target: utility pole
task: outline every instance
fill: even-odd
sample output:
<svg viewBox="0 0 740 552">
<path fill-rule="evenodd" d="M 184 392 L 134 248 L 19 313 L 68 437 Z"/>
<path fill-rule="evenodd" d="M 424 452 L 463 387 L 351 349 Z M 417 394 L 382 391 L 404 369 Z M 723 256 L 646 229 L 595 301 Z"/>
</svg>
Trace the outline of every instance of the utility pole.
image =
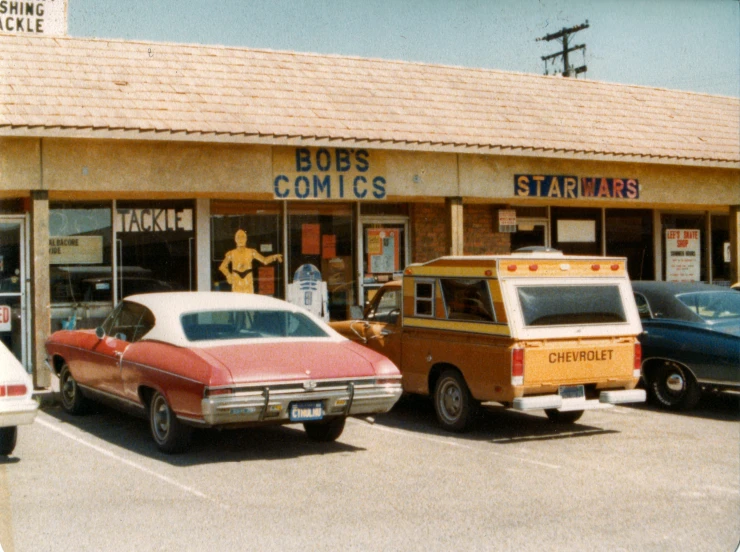
<svg viewBox="0 0 740 552">
<path fill-rule="evenodd" d="M 569 42 L 570 35 L 589 27 L 588 19 L 583 24 L 568 28 L 564 28 L 557 32 L 536 39 L 536 41 L 549 41 L 558 39 L 562 39 L 562 51 L 540 58 L 545 62 L 545 74 L 548 75 L 547 64 L 549 60 L 562 56 L 563 60 L 563 67 L 562 76 L 567 77 L 576 76 L 581 73 L 586 73 L 587 67 L 585 64 L 579 67 L 572 67 L 569 62 L 569 53 L 578 50 L 582 50 L 585 52 L 585 44 L 582 44 L 570 47 Z"/>
</svg>

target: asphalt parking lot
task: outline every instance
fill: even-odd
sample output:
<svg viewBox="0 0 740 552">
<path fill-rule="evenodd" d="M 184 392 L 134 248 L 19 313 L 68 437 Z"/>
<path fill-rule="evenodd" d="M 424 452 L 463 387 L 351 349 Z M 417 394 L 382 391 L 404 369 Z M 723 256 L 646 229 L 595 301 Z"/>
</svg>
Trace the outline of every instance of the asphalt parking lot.
<svg viewBox="0 0 740 552">
<path fill-rule="evenodd" d="M 370 423 L 352 418 L 337 443 L 321 444 L 307 440 L 300 425 L 221 432 L 198 432 L 190 452 L 170 457 L 156 451 L 146 422 L 105 408 L 85 417 L 70 417 L 57 407 L 45 407 L 33 425 L 20 428 L 18 445 L 12 457 L 0 462 L 0 543 L 5 552 L 85 550 L 451 550 L 683 550 L 735 551 L 740 536 L 740 404 L 737 395 L 704 399 L 697 410 L 683 414 L 665 412 L 646 405 L 589 412 L 574 426 L 556 426 L 542 416 L 495 409 L 484 414 L 473 431 L 460 436 L 438 430 L 428 401 L 405 398 L 392 412 Z"/>
</svg>

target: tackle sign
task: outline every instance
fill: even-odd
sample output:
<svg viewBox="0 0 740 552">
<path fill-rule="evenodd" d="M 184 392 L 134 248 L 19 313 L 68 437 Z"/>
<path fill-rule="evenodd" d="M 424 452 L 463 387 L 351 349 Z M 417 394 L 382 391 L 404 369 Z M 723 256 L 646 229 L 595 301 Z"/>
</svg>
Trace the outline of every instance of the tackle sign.
<svg viewBox="0 0 740 552">
<path fill-rule="evenodd" d="M 67 34 L 67 0 L 0 0 L 0 33 L 6 33 L 28 35 L 57 36 L 63 36 Z"/>
</svg>

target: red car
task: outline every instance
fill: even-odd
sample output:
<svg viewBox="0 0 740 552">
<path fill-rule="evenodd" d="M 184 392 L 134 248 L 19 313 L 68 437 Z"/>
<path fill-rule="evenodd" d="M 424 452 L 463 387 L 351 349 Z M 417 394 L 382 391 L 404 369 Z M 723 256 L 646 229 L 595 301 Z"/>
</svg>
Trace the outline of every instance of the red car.
<svg viewBox="0 0 740 552">
<path fill-rule="evenodd" d="M 310 439 L 332 442 L 341 435 L 347 416 L 387 413 L 401 396 L 401 377 L 396 365 L 380 354 L 347 340 L 307 311 L 275 298 L 249 294 L 207 292 L 170 292 L 130 296 L 120 303 L 97 330 L 61 330 L 51 335 L 46 344 L 49 368 L 59 376 L 62 407 L 71 414 L 85 413 L 91 400 L 106 402 L 148 416 L 155 444 L 164 452 L 180 452 L 188 446 L 192 427 L 238 427 L 259 424 L 302 423 Z"/>
</svg>

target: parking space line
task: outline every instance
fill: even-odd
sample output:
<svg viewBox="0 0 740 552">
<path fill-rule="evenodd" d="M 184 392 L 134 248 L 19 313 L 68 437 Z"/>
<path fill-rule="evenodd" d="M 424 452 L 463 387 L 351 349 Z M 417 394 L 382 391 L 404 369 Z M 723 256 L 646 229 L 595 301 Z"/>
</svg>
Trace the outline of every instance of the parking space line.
<svg viewBox="0 0 740 552">
<path fill-rule="evenodd" d="M 43 426 L 77 443 L 85 446 L 103 455 L 118 461 L 132 468 L 147 474 L 197 497 L 214 503 L 223 508 L 228 508 L 226 505 L 192 487 L 183 484 L 167 476 L 154 471 L 104 448 L 89 442 L 72 434 L 68 431 L 59 427 L 54 424 L 44 420 L 41 416 L 37 416 L 35 423 Z"/>
<path fill-rule="evenodd" d="M 371 427 L 378 430 L 399 435 L 406 437 L 410 436 L 419 439 L 438 444 L 457 447 L 481 452 L 480 447 L 475 447 L 452 440 L 432 437 L 420 434 L 416 432 L 391 428 L 371 423 Z M 491 451 L 486 451 L 484 453 L 508 459 L 512 459 L 521 462 L 535 465 L 552 469 L 560 469 L 560 465 L 551 464 L 529 459 Z"/>
</svg>

